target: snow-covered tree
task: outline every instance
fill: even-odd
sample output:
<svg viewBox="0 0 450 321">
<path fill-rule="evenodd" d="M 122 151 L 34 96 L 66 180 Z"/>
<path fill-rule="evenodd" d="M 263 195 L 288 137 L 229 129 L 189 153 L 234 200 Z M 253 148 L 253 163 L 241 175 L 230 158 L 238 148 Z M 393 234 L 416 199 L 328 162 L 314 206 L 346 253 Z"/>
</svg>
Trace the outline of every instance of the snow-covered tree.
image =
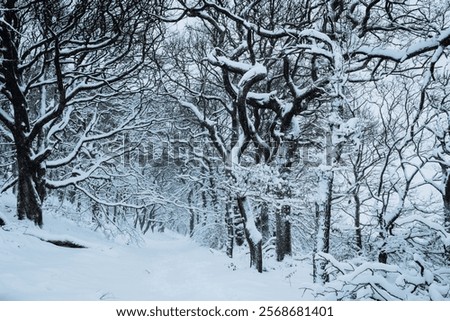
<svg viewBox="0 0 450 321">
<path fill-rule="evenodd" d="M 0 77 L 2 98 L 0 116 L 2 134 L 14 144 L 16 170 L 4 189 L 15 185 L 17 193 L 17 214 L 20 219 L 28 218 L 38 225 L 43 225 L 42 203 L 49 188 L 58 188 L 77 184 L 89 177 L 108 175 L 99 173 L 103 165 L 121 153 L 121 149 L 114 149 L 114 135 L 134 128 L 146 126 L 148 121 L 140 118 L 145 108 L 138 99 L 142 89 L 150 83 L 152 77 L 142 77 L 138 82 L 135 78 L 149 66 L 147 58 L 156 48 L 155 44 L 161 37 L 153 16 L 160 9 L 150 1 L 23 1 L 7 0 L 2 2 L 0 12 Z M 98 141 L 106 141 L 102 147 L 112 146 L 109 153 L 101 153 Z"/>
</svg>

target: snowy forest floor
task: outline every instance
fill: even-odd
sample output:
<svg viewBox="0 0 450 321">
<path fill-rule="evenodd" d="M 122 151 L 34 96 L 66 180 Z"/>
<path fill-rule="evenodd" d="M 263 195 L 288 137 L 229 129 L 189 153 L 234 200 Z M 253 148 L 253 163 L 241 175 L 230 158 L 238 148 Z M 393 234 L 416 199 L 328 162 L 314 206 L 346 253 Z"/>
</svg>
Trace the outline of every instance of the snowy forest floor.
<svg viewBox="0 0 450 321">
<path fill-rule="evenodd" d="M 0 300 L 301 300 L 309 299 L 300 288 L 306 282 L 310 281 L 311 267 L 306 263 L 290 258 L 284 262 L 272 262 L 266 273 L 260 274 L 248 267 L 248 257 L 244 251 L 231 260 L 223 253 L 200 246 L 188 238 L 169 231 L 164 233 L 147 233 L 139 245 L 126 245 L 107 240 L 102 234 L 81 226 L 73 221 L 47 213 L 44 228 L 40 229 L 25 221 L 17 221 L 13 216 L 15 211 L 12 197 L 1 196 L 0 201 L 0 216 L 8 223 L 0 231 Z M 55 245 L 42 240 L 70 241 L 87 248 L 68 248 Z"/>
</svg>

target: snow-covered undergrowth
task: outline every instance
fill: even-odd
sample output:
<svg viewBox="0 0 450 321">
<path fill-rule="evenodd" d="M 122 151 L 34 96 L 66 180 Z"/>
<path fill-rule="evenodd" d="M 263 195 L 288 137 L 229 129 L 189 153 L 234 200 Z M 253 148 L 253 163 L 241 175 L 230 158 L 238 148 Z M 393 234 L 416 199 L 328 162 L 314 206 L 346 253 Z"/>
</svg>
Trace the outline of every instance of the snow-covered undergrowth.
<svg viewBox="0 0 450 321">
<path fill-rule="evenodd" d="M 19 221 L 14 217 L 15 207 L 15 198 L 9 194 L 2 194 L 0 198 L 0 215 L 7 224 L 0 229 L 0 300 L 297 300 L 313 298 L 303 295 L 300 289 L 302 283 L 310 281 L 310 267 L 293 260 L 280 263 L 272 262 L 267 272 L 260 274 L 248 267 L 248 255 L 243 251 L 231 260 L 222 253 L 199 246 L 188 238 L 169 231 L 162 233 L 147 233 L 138 244 L 126 244 L 105 238 L 104 234 L 87 227 L 85 223 L 76 222 L 63 217 L 58 213 L 47 210 L 43 229 L 38 228 L 28 221 Z M 54 245 L 45 240 L 64 241 L 83 246 L 86 248 L 71 248 Z"/>
<path fill-rule="evenodd" d="M 346 262 L 340 262 L 330 254 L 320 253 L 316 257 L 327 262 L 327 272 L 330 280 L 323 285 L 318 284 L 306 289 L 318 299 L 327 300 L 371 300 L 384 301 L 407 300 L 450 300 L 450 268 L 441 267 L 436 268 L 428 263 L 418 254 L 413 255 L 407 266 L 403 267 L 393 264 L 386 264 L 365 261 L 361 258 L 350 260 Z"/>
</svg>

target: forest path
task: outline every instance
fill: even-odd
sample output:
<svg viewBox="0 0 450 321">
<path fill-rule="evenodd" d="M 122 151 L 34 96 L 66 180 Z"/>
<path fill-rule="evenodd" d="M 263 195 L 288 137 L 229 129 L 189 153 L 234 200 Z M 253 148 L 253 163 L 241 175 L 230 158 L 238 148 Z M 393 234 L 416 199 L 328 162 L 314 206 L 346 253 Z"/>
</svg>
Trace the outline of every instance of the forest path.
<svg viewBox="0 0 450 321">
<path fill-rule="evenodd" d="M 104 241 L 94 233 L 69 224 L 63 227 L 64 221 L 55 221 L 51 232 L 43 231 L 30 227 L 14 229 L 9 231 L 0 231 L 0 300 L 300 300 L 303 292 L 299 288 L 300 284 L 306 280 L 307 267 L 304 272 L 286 262 L 280 265 L 277 269 L 261 274 L 248 267 L 248 258 L 244 255 L 237 259 L 231 260 L 223 254 L 198 245 L 188 238 L 172 233 L 158 233 L 147 235 L 144 244 L 137 246 L 128 246 Z M 85 249 L 78 249 L 59 247 L 46 242 L 42 242 L 36 237 L 36 233 L 48 239 L 52 237 L 67 238 L 89 246 Z"/>
</svg>

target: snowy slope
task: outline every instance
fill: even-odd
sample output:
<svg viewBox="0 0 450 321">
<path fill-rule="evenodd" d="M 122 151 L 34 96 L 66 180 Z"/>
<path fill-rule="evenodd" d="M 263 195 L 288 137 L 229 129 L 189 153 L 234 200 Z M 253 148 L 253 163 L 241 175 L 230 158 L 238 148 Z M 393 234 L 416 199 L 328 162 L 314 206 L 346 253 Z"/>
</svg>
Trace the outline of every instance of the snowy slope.
<svg viewBox="0 0 450 321">
<path fill-rule="evenodd" d="M 3 195 L 0 199 L 0 216 L 6 219 L 7 223 L 4 230 L 0 229 L 0 300 L 297 300 L 301 299 L 300 284 L 309 280 L 310 269 L 291 266 L 295 261 L 280 263 L 278 270 L 260 274 L 248 267 L 248 258 L 243 255 L 231 261 L 223 253 L 200 247 L 188 238 L 172 233 L 159 233 L 147 235 L 140 246 L 118 244 L 104 239 L 100 234 L 78 226 L 75 222 L 46 214 L 44 230 L 40 230 L 27 222 L 18 222 L 13 218 L 14 200 Z M 68 240 L 88 247 L 83 249 L 60 247 L 40 240 Z"/>
</svg>

